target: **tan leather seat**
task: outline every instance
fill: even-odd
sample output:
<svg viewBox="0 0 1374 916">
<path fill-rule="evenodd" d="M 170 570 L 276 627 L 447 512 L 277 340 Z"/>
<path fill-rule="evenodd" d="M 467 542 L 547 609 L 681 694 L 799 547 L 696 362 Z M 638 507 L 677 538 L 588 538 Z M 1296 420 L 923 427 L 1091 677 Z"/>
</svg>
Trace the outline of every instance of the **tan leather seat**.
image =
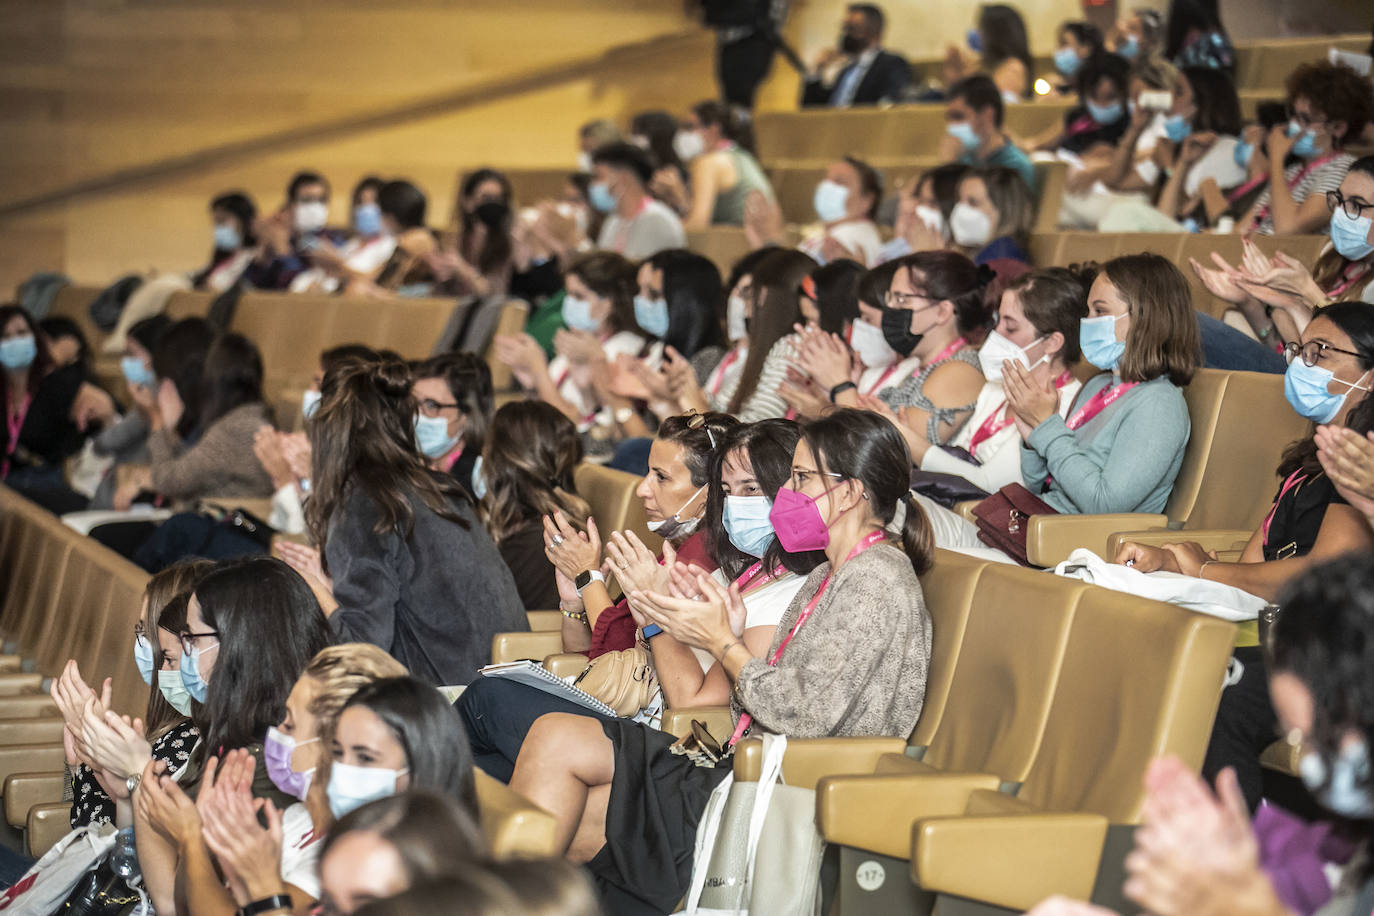
<svg viewBox="0 0 1374 916">
<path fill-rule="evenodd" d="M 168 297 L 164 313 L 174 321 L 189 317 L 207 317 L 210 307 L 217 294 L 208 291 L 190 290 L 178 290 L 171 293 Z"/>
<path fill-rule="evenodd" d="M 2 791 L 6 819 L 11 826 L 21 829 L 26 827 L 30 810 L 34 805 L 61 803 L 66 781 L 65 775 L 61 771 L 49 773 L 18 773 L 10 775 L 4 782 Z"/>
<path fill-rule="evenodd" d="M 1065 189 L 1068 172 L 1067 162 L 1034 162 L 1035 182 L 1033 190 L 1035 201 L 1035 219 L 1032 230 L 1038 232 L 1054 230 L 1057 225 Z M 1038 263 L 1032 259 L 1032 263 Z"/>
<path fill-rule="evenodd" d="M 555 854 L 555 838 L 556 823 L 552 815 L 532 803 L 522 796 L 480 770 L 474 770 L 481 823 L 491 854 L 498 859 L 546 858 Z"/>
<path fill-rule="evenodd" d="M 7 746 L 17 744 L 49 744 L 61 741 L 64 723 L 62 717 L 21 717 L 19 718 L 0 718 L 0 746 Z"/>
<path fill-rule="evenodd" d="M 527 632 L 508 632 L 496 634 L 493 638 L 491 653 L 491 664 L 497 664 L 526 659 L 540 662 L 547 656 L 563 652 L 563 640 L 560 630 Z"/>
<path fill-rule="evenodd" d="M 710 259 L 721 272 L 723 276 L 727 276 L 735 263 L 751 251 L 751 246 L 742 228 L 735 226 L 721 225 L 702 230 L 688 231 L 686 248 Z"/>
<path fill-rule="evenodd" d="M 526 611 L 531 631 L 549 631 L 561 629 L 563 617 L 560 611 L 556 610 L 549 611 L 541 610 L 537 611 Z"/>
<path fill-rule="evenodd" d="M 33 806 L 29 811 L 25 839 L 29 854 L 38 859 L 70 831 L 70 804 L 61 802 Z"/>
<path fill-rule="evenodd" d="M 653 550 L 658 550 L 662 542 L 648 531 L 642 501 L 635 493 L 641 481 L 640 477 L 588 462 L 582 462 L 574 469 L 574 483 L 580 496 L 589 503 L 603 541 L 613 531 L 631 529 Z"/>
<path fill-rule="evenodd" d="M 529 308 L 522 300 L 512 299 L 504 303 L 493 334 L 493 341 L 488 347 L 484 357 L 491 373 L 493 390 L 499 392 L 506 391 L 514 387 L 513 375 L 509 367 L 496 357 L 494 341 L 496 335 L 514 335 L 523 331 L 528 320 Z"/>
<path fill-rule="evenodd" d="M 43 772 L 62 772 L 65 760 L 62 743 L 53 743 L 18 744 L 0 747 L 0 784 L 14 773 Z M 0 705 L 0 712 L 5 711 Z"/>
</svg>

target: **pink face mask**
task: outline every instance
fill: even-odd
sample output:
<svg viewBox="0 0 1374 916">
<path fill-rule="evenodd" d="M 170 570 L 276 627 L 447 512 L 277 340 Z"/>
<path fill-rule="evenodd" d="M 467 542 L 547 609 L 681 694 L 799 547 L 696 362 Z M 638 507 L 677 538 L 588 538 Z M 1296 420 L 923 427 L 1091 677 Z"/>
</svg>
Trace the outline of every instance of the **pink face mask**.
<svg viewBox="0 0 1374 916">
<path fill-rule="evenodd" d="M 812 497 L 786 487 L 781 487 L 775 498 L 769 516 L 770 521 L 784 550 L 790 553 L 796 553 L 825 549 L 829 543 L 829 531 L 816 502 Z M 842 482 L 824 492 L 827 494 L 840 486 Z"/>
</svg>

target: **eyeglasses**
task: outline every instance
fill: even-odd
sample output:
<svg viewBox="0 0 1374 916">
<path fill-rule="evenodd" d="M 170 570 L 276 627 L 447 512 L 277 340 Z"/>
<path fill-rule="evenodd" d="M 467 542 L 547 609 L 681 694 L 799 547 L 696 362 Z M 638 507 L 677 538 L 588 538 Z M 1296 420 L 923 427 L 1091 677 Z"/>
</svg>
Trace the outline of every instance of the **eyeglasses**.
<svg viewBox="0 0 1374 916">
<path fill-rule="evenodd" d="M 443 409 L 460 409 L 459 403 L 448 403 L 438 402 L 429 398 L 425 398 L 419 402 L 419 408 L 427 417 L 435 417 Z"/>
<path fill-rule="evenodd" d="M 202 638 L 213 638 L 217 639 L 220 634 L 216 631 L 212 631 L 201 633 L 193 633 L 189 631 L 182 631 L 179 637 L 181 642 L 184 653 L 188 655 L 192 653 L 195 647 L 195 640 Z"/>
<path fill-rule="evenodd" d="M 1326 123 L 1327 119 L 1325 117 L 1317 118 L 1310 114 L 1300 113 L 1290 105 L 1287 109 L 1287 115 L 1290 120 L 1296 122 L 1301 128 L 1308 128 L 1314 126 L 1319 126 Z"/>
<path fill-rule="evenodd" d="M 812 470 L 799 469 L 794 467 L 789 480 L 792 490 L 799 492 L 805 488 L 813 477 L 828 477 L 841 480 L 846 479 L 844 475 L 832 472 L 823 472 Z"/>
<path fill-rule="evenodd" d="M 133 629 L 135 641 L 139 643 L 145 643 L 149 641 L 144 623 L 141 619 L 134 624 Z"/>
<path fill-rule="evenodd" d="M 1329 210 L 1334 211 L 1340 207 L 1350 219 L 1359 219 L 1365 210 L 1374 209 L 1374 203 L 1366 203 L 1356 198 L 1347 198 L 1338 190 L 1326 192 L 1326 202 Z"/>
<path fill-rule="evenodd" d="M 1313 368 L 1327 351 L 1331 351 L 1356 357 L 1365 361 L 1365 356 L 1357 352 L 1336 347 L 1326 342 L 1314 340 L 1304 344 L 1296 341 L 1287 343 L 1284 348 L 1284 356 L 1289 365 L 1300 355 L 1305 365 Z"/>
<path fill-rule="evenodd" d="M 889 289 L 885 295 L 884 302 L 890 308 L 898 308 L 915 310 L 913 303 L 917 300 L 933 301 L 931 297 L 922 293 L 904 293 Z"/>
</svg>

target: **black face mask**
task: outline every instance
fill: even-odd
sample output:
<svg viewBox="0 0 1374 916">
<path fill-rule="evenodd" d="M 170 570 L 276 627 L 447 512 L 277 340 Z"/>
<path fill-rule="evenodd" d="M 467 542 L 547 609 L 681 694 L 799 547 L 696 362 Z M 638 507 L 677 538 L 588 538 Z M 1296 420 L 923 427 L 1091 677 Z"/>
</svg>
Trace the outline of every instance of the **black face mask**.
<svg viewBox="0 0 1374 916">
<path fill-rule="evenodd" d="M 504 226 L 510 215 L 510 208 L 505 203 L 490 201 L 481 204 L 474 209 L 474 216 L 489 228 L 498 229 Z"/>
<path fill-rule="evenodd" d="M 863 38 L 852 33 L 846 32 L 841 35 L 840 48 L 845 54 L 855 55 L 859 54 L 864 50 L 866 43 Z"/>
<path fill-rule="evenodd" d="M 914 310 L 884 307 L 882 311 L 881 328 L 884 338 L 890 347 L 904 358 L 908 357 L 923 338 L 924 334 L 915 334 L 911 332 L 911 320 Z"/>
</svg>

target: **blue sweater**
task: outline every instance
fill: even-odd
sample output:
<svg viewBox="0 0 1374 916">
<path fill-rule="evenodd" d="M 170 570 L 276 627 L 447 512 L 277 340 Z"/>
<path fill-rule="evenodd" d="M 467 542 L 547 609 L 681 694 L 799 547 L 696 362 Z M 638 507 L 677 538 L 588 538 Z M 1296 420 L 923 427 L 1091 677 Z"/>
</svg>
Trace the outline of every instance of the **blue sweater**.
<svg viewBox="0 0 1374 916">
<path fill-rule="evenodd" d="M 1023 482 L 1033 492 L 1039 492 L 1051 477 L 1050 490 L 1040 498 L 1063 514 L 1085 513 L 1163 512 L 1181 465 L 1190 432 L 1190 418 L 1182 390 L 1162 376 L 1134 387 L 1076 430 L 1069 430 L 1064 419 L 1056 414 L 1035 428 L 1021 451 Z M 1103 373 L 1086 382 L 1069 416 L 1107 385 L 1121 381 L 1113 374 Z"/>
</svg>

